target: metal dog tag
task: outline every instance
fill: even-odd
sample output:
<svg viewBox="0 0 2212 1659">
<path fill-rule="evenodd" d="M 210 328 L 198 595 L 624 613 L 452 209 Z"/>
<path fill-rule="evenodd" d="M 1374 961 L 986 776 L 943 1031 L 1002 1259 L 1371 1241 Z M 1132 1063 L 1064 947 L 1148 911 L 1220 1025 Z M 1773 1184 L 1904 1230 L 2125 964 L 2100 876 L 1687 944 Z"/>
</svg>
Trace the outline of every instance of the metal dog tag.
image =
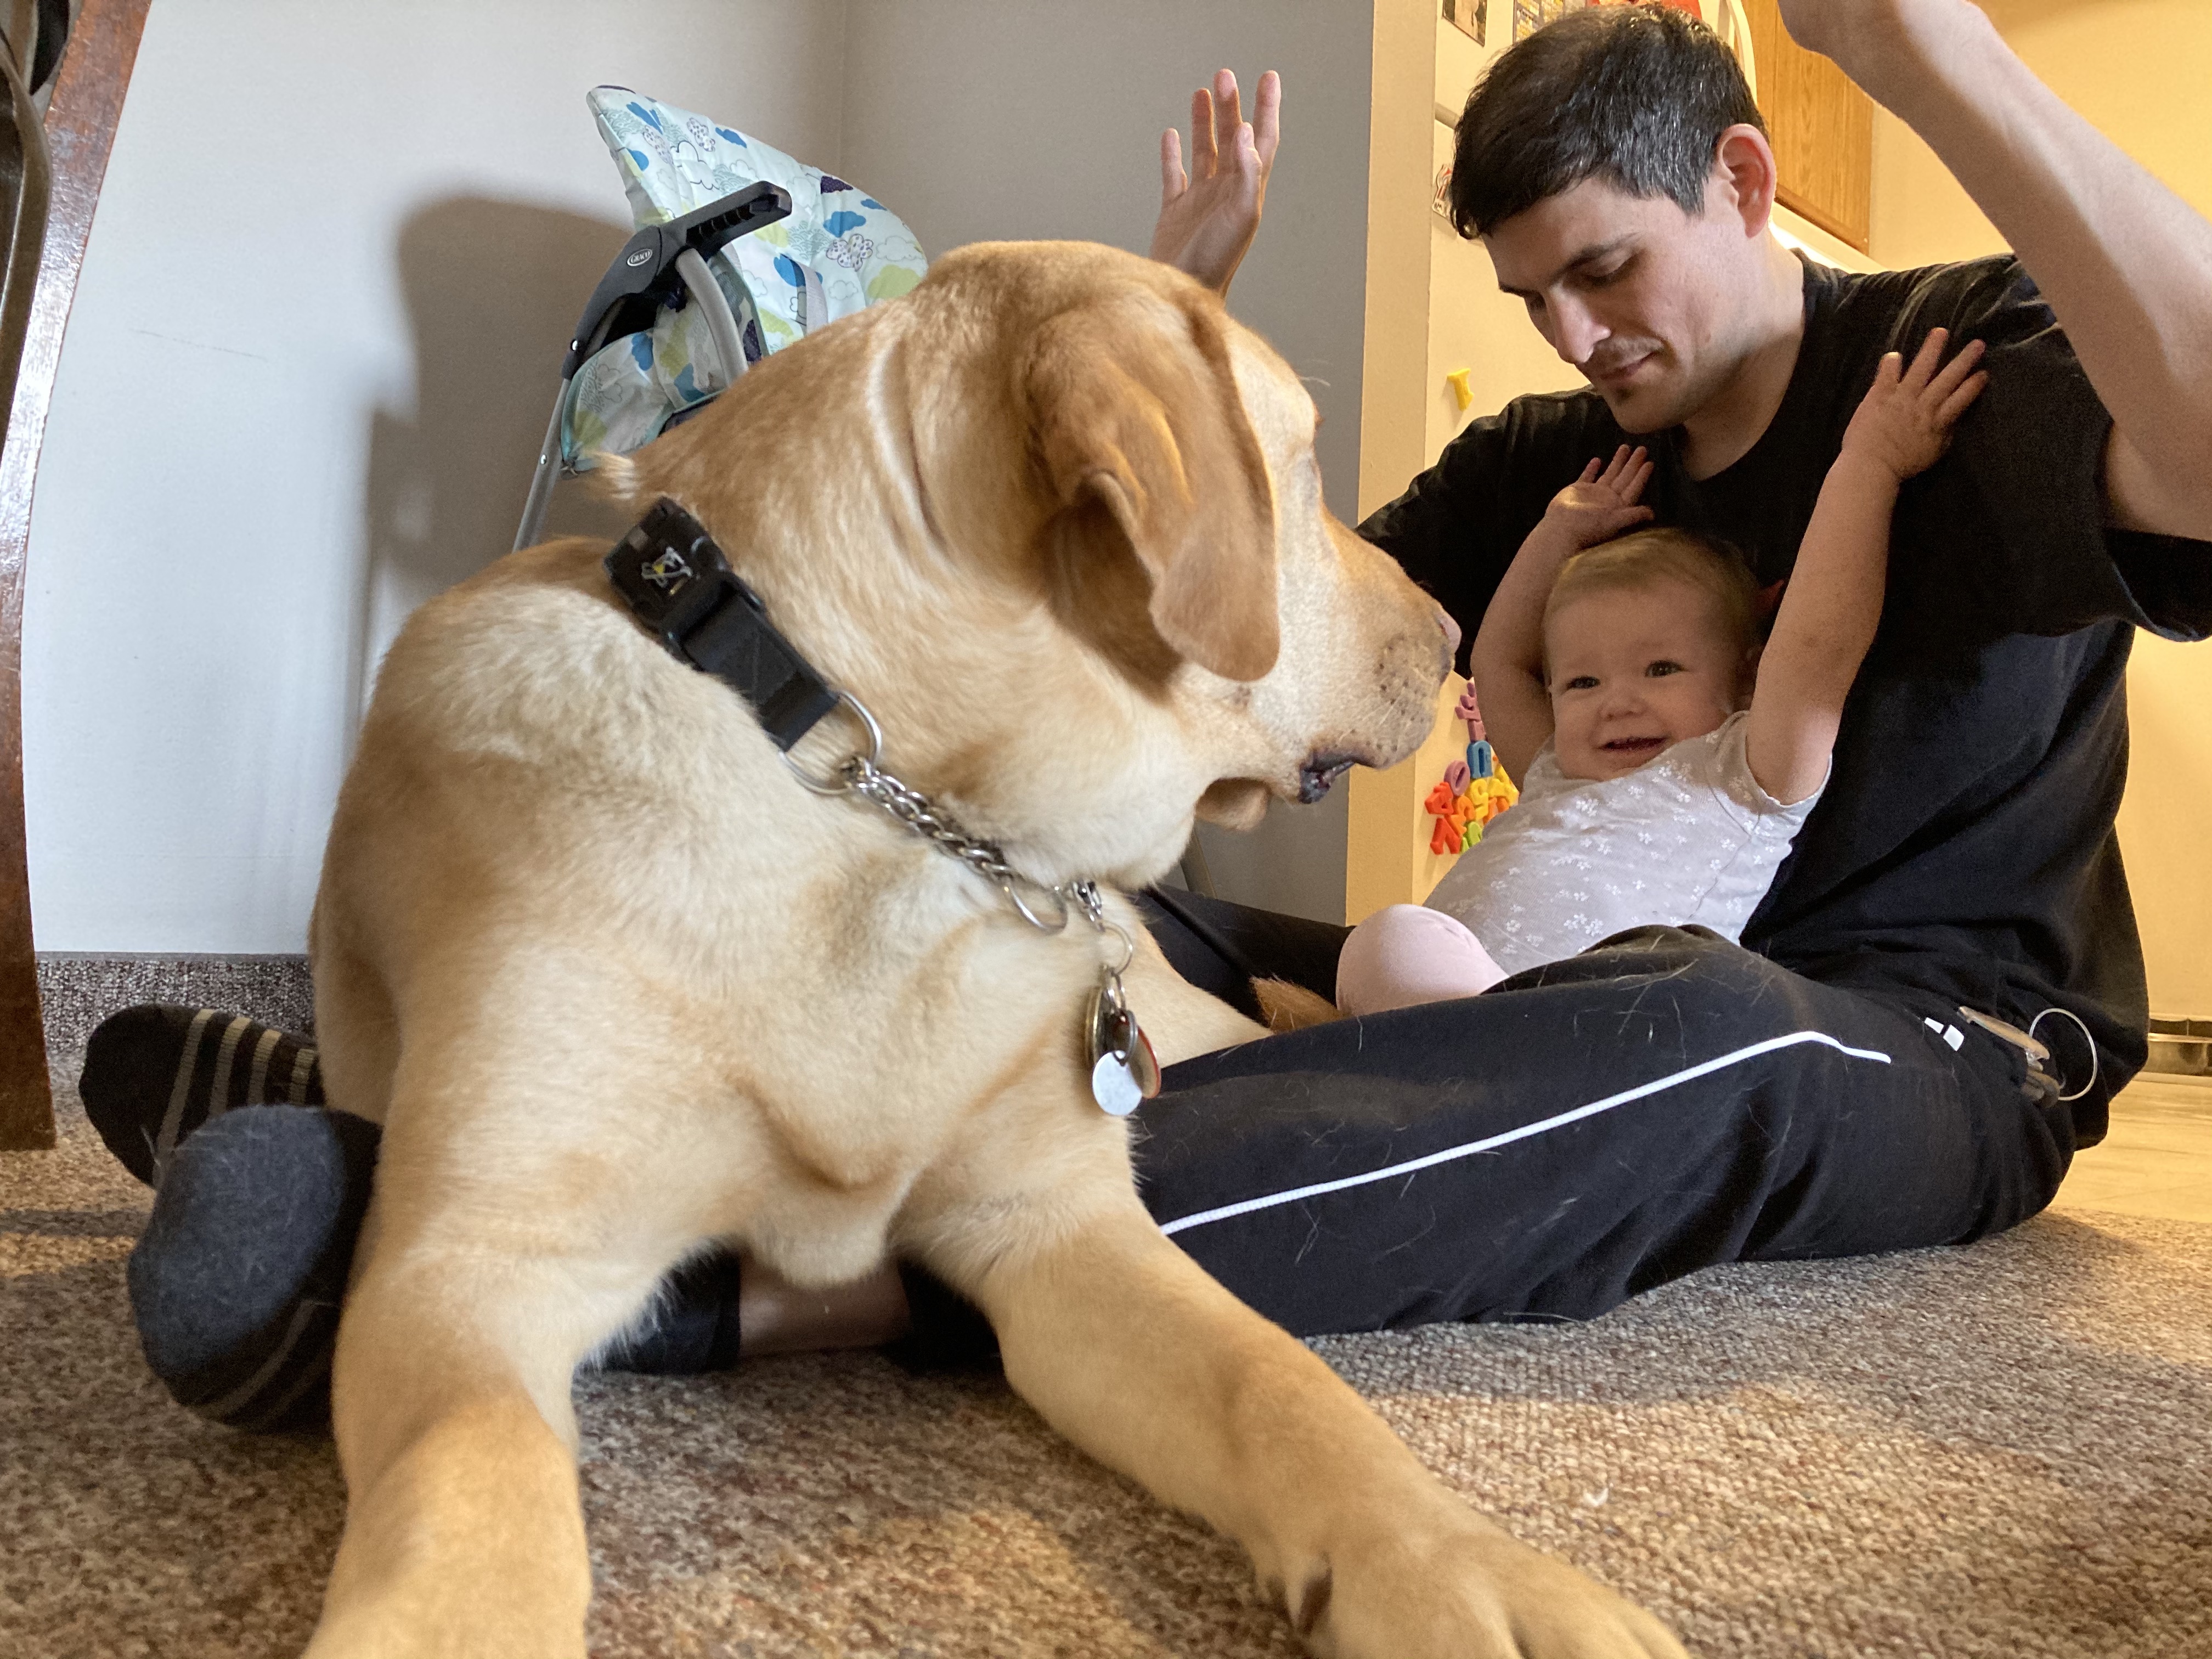
<svg viewBox="0 0 2212 1659">
<path fill-rule="evenodd" d="M 1115 1018 L 1127 1012 L 1117 978 L 1102 979 L 1089 1001 L 1084 1027 L 1085 1051 L 1092 1065 L 1102 1056 L 1114 1050 L 1113 1029 Z"/>
<path fill-rule="evenodd" d="M 1160 1085 L 1159 1068 L 1150 1044 L 1126 1004 L 1118 975 L 1106 975 L 1091 1000 L 1085 1030 L 1091 1066 L 1091 1087 L 1095 1102 L 1109 1115 L 1125 1117 L 1143 1101 L 1158 1094 Z"/>
<path fill-rule="evenodd" d="M 1149 1099 L 1158 1096 L 1161 1085 L 1160 1070 L 1153 1050 L 1148 1038 L 1131 1017 L 1130 1024 L 1131 1043 L 1125 1060 L 1143 1098 Z"/>
<path fill-rule="evenodd" d="M 1112 1116 L 1127 1116 L 1145 1098 L 1126 1060 L 1121 1055 L 1109 1054 L 1101 1055 L 1091 1069 L 1091 1088 L 1094 1099 L 1101 1109 Z"/>
</svg>

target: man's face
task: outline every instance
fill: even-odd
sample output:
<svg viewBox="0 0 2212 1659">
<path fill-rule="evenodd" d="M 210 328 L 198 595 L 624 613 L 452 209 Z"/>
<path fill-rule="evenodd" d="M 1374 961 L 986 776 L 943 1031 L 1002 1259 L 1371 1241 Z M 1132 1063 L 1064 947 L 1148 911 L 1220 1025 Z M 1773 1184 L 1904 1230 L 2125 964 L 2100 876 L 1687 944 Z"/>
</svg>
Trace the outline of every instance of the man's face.
<svg viewBox="0 0 2212 1659">
<path fill-rule="evenodd" d="M 1717 178 L 1709 184 L 1705 210 L 1693 217 L 1668 198 L 1637 198 L 1607 182 L 1590 179 L 1516 216 L 1483 238 L 1502 289 L 1524 301 L 1532 322 L 1561 357 L 1585 374 L 1626 432 L 1651 433 L 1682 423 L 1725 386 L 1752 349 L 1753 298 L 1760 270 L 1759 245 Z"/>
</svg>

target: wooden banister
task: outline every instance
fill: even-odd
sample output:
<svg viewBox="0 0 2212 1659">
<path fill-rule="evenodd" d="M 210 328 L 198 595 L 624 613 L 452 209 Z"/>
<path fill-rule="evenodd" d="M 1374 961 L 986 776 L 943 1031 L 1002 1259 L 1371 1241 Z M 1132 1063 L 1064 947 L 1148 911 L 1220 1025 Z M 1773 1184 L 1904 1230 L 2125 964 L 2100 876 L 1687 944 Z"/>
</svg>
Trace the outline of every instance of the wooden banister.
<svg viewBox="0 0 2212 1659">
<path fill-rule="evenodd" d="M 0 1150 L 52 1147 L 54 1130 L 29 900 L 23 804 L 21 674 L 24 584 L 34 483 L 63 341 L 113 137 L 141 39 L 149 0 L 85 0 L 62 58 L 44 125 L 51 179 L 45 236 L 0 462 Z"/>
</svg>

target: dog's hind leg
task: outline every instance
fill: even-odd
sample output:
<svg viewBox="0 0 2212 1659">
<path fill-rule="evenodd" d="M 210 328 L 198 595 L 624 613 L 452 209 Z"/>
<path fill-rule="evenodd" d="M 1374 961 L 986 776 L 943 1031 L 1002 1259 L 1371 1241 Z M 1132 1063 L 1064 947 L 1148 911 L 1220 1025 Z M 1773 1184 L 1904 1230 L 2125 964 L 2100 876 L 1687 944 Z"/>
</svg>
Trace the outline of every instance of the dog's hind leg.
<svg viewBox="0 0 2212 1659">
<path fill-rule="evenodd" d="M 325 1097 L 331 1106 L 380 1124 L 387 1115 L 392 1079 L 398 1059 L 398 1027 L 389 992 L 382 979 L 319 903 L 311 927 L 317 1029 Z"/>
<path fill-rule="evenodd" d="M 1133 954 L 1124 976 L 1127 994 L 1163 1066 L 1267 1036 L 1269 1030 L 1183 979 L 1169 962 L 1129 902 L 1117 895 L 1109 902 L 1115 920 L 1133 937 Z"/>
</svg>

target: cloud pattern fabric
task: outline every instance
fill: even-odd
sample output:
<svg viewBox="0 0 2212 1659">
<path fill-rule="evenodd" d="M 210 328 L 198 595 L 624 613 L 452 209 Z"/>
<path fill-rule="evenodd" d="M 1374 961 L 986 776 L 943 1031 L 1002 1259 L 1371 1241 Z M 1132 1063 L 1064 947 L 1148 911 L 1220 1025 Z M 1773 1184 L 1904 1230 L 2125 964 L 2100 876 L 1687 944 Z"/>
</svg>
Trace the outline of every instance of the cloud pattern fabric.
<svg viewBox="0 0 2212 1659">
<path fill-rule="evenodd" d="M 760 180 L 788 191 L 794 207 L 788 219 L 734 240 L 706 262 L 732 308 L 749 363 L 794 343 L 815 329 L 913 288 L 927 263 L 912 232 L 896 215 L 861 190 L 729 126 L 617 86 L 593 88 L 586 100 L 623 179 L 636 226 L 675 219 Z M 589 470 L 596 452 L 627 453 L 658 435 L 672 417 L 715 395 L 732 379 L 696 308 L 659 312 L 652 328 L 611 341 L 578 370 L 568 393 L 562 424 L 562 459 L 571 471 Z"/>
</svg>

